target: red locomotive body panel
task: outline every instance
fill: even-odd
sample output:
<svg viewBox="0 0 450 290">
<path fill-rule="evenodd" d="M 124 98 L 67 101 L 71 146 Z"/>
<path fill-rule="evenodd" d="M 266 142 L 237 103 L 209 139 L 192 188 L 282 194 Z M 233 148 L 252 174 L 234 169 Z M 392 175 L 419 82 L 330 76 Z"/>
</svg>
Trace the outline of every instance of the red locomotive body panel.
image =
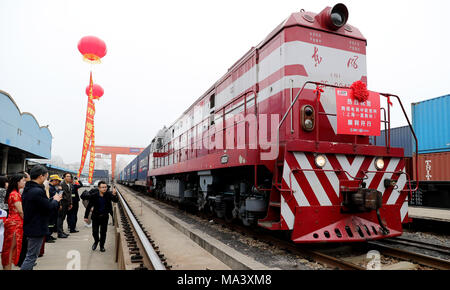
<svg viewBox="0 0 450 290">
<path fill-rule="evenodd" d="M 348 87 L 353 83 L 360 80 L 367 83 L 366 62 L 366 40 L 355 27 L 345 25 L 336 30 L 327 28 L 319 15 L 307 12 L 293 14 L 275 29 L 258 47 L 253 48 L 229 69 L 228 73 L 191 106 L 168 130 L 171 141 L 153 154 L 153 163 L 149 175 L 157 179 L 189 173 L 232 168 L 255 167 L 255 190 L 265 191 L 269 193 L 266 215 L 258 224 L 269 229 L 292 231 L 292 239 L 298 243 L 324 241 L 328 242 L 361 241 L 401 235 L 403 222 L 407 220 L 407 199 L 408 193 L 405 189 L 409 178 L 404 172 L 403 149 L 374 146 L 370 145 L 368 136 L 337 135 L 335 88 L 325 86 L 319 100 L 314 82 L 341 87 Z M 352 197 L 362 194 L 364 201 L 377 192 L 381 195 L 379 214 L 374 210 L 347 210 L 345 206 Z M 260 188 L 256 182 L 258 169 L 261 165 L 273 174 L 272 188 Z M 304 106 L 310 106 L 314 111 L 314 127 L 310 130 L 304 130 Z M 319 155 L 323 156 L 324 165 L 320 168 L 314 159 Z M 384 160 L 383 168 L 375 168 L 378 157 Z"/>
</svg>

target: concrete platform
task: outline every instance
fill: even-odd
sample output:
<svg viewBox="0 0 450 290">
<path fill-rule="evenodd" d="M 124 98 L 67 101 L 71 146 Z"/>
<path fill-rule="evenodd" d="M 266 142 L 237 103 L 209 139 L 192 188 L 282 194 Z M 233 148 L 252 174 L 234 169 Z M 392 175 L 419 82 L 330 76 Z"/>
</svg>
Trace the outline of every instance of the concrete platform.
<svg viewBox="0 0 450 290">
<path fill-rule="evenodd" d="M 422 219 L 438 221 L 443 222 L 450 222 L 450 210 L 441 209 L 429 208 L 415 207 L 409 206 L 408 211 L 408 215 L 410 218 L 417 219 Z"/>
<path fill-rule="evenodd" d="M 123 190 L 120 191 L 129 205 L 150 234 L 151 237 L 158 246 L 160 251 L 164 254 L 167 259 L 168 264 L 171 265 L 173 270 L 228 270 L 231 268 L 225 264 L 174 227 L 169 223 L 151 210 L 136 197 Z"/>
<path fill-rule="evenodd" d="M 80 232 L 71 234 L 67 239 L 57 239 L 55 243 L 45 243 L 45 253 L 43 257 L 37 259 L 37 265 L 33 268 L 37 270 L 117 270 L 117 264 L 115 261 L 115 229 L 112 225 L 112 219 L 110 216 L 105 247 L 106 251 L 102 253 L 99 249 L 92 251 L 91 247 L 93 243 L 92 228 L 86 228 L 83 218 L 85 208 L 80 202 L 80 208 L 78 214 L 77 228 Z M 67 226 L 67 222 L 64 223 L 65 230 L 68 234 Z"/>
<path fill-rule="evenodd" d="M 129 194 L 129 190 L 122 186 L 118 186 L 128 203 L 130 199 L 136 200 L 138 205 L 151 210 L 151 211 L 142 210 L 142 212 L 152 216 L 154 221 L 158 217 L 164 220 L 164 224 L 170 225 L 169 227 L 176 229 L 182 236 L 177 235 L 177 239 L 178 245 L 182 244 L 184 249 L 184 245 L 193 242 L 218 259 L 228 268 L 235 270 L 269 270 L 272 269 L 258 262 L 252 258 L 241 253 L 211 236 L 174 216 L 159 206 L 153 201 L 146 200 L 139 196 Z M 156 240 L 157 237 L 153 238 L 154 233 L 150 230 L 152 238 Z M 167 253 L 171 253 L 175 251 L 174 249 L 170 249 Z M 194 265 L 193 269 L 205 269 L 203 268 L 198 268 Z M 186 240 L 185 242 L 180 243 L 181 239 Z M 138 216 L 143 213 L 137 212 Z M 169 228 L 165 225 L 164 230 Z M 157 244 L 161 246 L 165 243 Z M 208 268 L 209 269 L 217 269 L 215 268 Z"/>
</svg>

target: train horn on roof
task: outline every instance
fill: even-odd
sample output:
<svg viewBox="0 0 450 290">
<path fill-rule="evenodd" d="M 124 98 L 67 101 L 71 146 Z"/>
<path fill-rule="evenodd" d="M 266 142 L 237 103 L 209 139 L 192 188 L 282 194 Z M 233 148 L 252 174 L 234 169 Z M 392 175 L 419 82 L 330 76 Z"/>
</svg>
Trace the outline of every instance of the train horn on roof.
<svg viewBox="0 0 450 290">
<path fill-rule="evenodd" d="M 318 16 L 319 20 L 320 19 L 321 24 L 332 30 L 337 30 L 342 27 L 347 23 L 348 17 L 349 15 L 347 7 L 344 4 L 340 3 L 332 7 L 326 7 Z"/>
</svg>

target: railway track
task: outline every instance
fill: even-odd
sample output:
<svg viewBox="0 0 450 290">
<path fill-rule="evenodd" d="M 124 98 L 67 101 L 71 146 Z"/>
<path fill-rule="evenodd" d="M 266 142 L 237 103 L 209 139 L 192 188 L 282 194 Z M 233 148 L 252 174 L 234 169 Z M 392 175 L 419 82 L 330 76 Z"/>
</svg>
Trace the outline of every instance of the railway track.
<svg viewBox="0 0 450 290">
<path fill-rule="evenodd" d="M 442 245 L 427 243 L 422 241 L 416 240 L 400 237 L 395 237 L 388 239 L 384 240 L 384 242 L 408 246 L 412 246 L 413 247 L 436 252 L 450 256 L 450 247 L 449 247 Z"/>
<path fill-rule="evenodd" d="M 250 231 L 248 228 L 233 224 L 229 224 L 217 218 L 213 218 L 214 222 L 228 227 L 235 231 L 238 231 L 246 235 L 250 235 L 256 238 L 283 249 L 288 252 L 319 262 L 328 266 L 344 270 L 366 270 L 366 268 L 333 255 L 317 249 L 311 248 L 305 245 L 301 246 L 273 236 L 267 235 L 256 234 Z M 388 256 L 395 258 L 430 267 L 435 269 L 446 270 L 450 270 L 450 261 L 442 259 L 437 257 L 426 255 L 389 246 L 387 241 L 371 241 L 366 243 L 371 249 L 375 249 L 379 251 L 381 255 Z M 447 247 L 443 246 L 440 247 L 423 242 L 417 242 L 418 247 L 426 249 L 440 249 L 444 254 L 449 254 Z M 411 240 L 405 241 L 406 239 L 400 238 L 396 239 L 389 239 L 389 242 L 398 241 L 411 245 L 416 241 Z"/>
<path fill-rule="evenodd" d="M 251 237 L 255 240 L 260 241 L 283 250 L 288 253 L 297 255 L 310 261 L 314 261 L 334 269 L 351 270 L 366 270 L 366 268 L 327 252 L 309 245 L 299 245 L 278 237 L 262 232 L 258 232 L 238 224 L 230 223 L 218 218 L 198 213 L 186 213 L 208 221 L 212 220 L 215 223 L 234 232 L 237 232 L 244 236 Z M 387 243 L 408 243 L 411 245 L 417 241 L 401 238 L 393 238 L 386 241 L 370 241 L 363 245 L 369 248 L 378 250 L 381 255 L 392 257 L 401 260 L 408 261 L 435 269 L 450 269 L 450 261 L 441 259 L 436 257 L 396 248 L 388 245 Z M 416 245 L 424 249 L 438 249 L 445 254 L 448 254 L 448 248 L 443 246 L 432 245 L 422 242 L 417 242 Z M 171 206 L 177 210 L 181 210 L 172 205 L 142 194 L 130 189 L 127 189 L 135 194 L 139 198 L 149 200 Z"/>
<path fill-rule="evenodd" d="M 266 234 L 261 234 L 253 232 L 251 229 L 237 224 L 229 223 L 217 218 L 212 218 L 215 223 L 246 236 L 251 236 L 255 239 L 277 247 L 289 253 L 298 255 L 311 261 L 315 261 L 328 266 L 328 267 L 346 270 L 366 270 L 363 267 L 332 256 L 322 252 L 304 248 L 301 248 L 296 245 L 280 239 L 271 236 Z M 131 192 L 137 195 L 138 198 L 146 199 L 158 203 L 162 202 L 146 195 L 143 195 L 131 189 L 127 188 Z M 211 220 L 211 217 L 204 216 L 198 213 L 194 214 L 194 216 L 199 217 L 207 221 Z M 163 203 L 171 206 L 176 209 L 176 207 L 167 203 Z"/>
<path fill-rule="evenodd" d="M 375 248 L 385 255 L 408 261 L 422 265 L 437 269 L 444 270 L 450 270 L 450 261 L 442 259 L 437 257 L 411 251 L 407 250 L 401 249 L 388 245 L 389 242 L 383 241 L 371 241 L 367 243 L 371 246 Z"/>
<path fill-rule="evenodd" d="M 281 249 L 288 253 L 300 256 L 310 261 L 318 262 L 329 267 L 345 270 L 365 270 L 365 268 L 317 250 L 306 247 L 301 247 L 288 241 L 263 233 L 257 233 L 249 228 L 240 225 L 228 223 L 227 222 L 217 218 L 211 218 L 214 222 L 233 231 L 238 232 L 246 236 L 251 236 L 253 239 L 261 241 Z"/>
<path fill-rule="evenodd" d="M 147 269 L 152 270 L 163 270 L 170 269 L 170 267 L 165 260 L 164 255 L 160 253 L 158 248 L 148 233 L 137 218 L 126 202 L 119 190 L 117 190 L 119 201 L 119 210 L 121 214 L 121 221 L 124 232 L 131 257 L 131 261 L 134 263 L 138 263 L 141 265 L 134 269 L 143 270 Z"/>
</svg>

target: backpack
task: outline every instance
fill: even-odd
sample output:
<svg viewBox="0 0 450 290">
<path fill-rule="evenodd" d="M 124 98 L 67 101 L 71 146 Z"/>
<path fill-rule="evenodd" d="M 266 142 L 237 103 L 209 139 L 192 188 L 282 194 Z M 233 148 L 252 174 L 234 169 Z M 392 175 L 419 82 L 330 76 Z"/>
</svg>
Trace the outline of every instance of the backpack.
<svg viewBox="0 0 450 290">
<path fill-rule="evenodd" d="M 83 200 L 89 200 L 93 194 L 95 194 L 96 189 L 90 189 L 92 190 L 87 191 L 89 190 L 84 190 L 80 197 Z"/>
</svg>

